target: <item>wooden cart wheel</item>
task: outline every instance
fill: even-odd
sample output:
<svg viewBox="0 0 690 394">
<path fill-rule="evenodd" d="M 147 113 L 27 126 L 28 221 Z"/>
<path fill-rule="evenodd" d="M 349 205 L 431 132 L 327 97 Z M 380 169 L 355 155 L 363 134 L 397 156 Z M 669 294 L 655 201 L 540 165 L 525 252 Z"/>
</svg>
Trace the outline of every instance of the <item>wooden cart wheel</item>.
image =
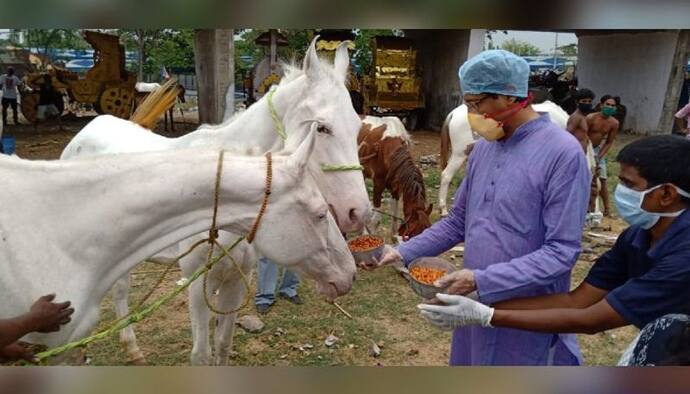
<svg viewBox="0 0 690 394">
<path fill-rule="evenodd" d="M 99 99 L 98 109 L 104 114 L 108 114 L 125 119 L 130 118 L 134 95 L 134 91 L 129 89 L 119 87 L 104 89 Z"/>
<path fill-rule="evenodd" d="M 37 118 L 37 108 L 39 100 L 39 93 L 27 93 L 21 95 L 21 101 L 20 106 L 22 115 L 30 122 L 32 123 L 36 122 Z"/>
</svg>

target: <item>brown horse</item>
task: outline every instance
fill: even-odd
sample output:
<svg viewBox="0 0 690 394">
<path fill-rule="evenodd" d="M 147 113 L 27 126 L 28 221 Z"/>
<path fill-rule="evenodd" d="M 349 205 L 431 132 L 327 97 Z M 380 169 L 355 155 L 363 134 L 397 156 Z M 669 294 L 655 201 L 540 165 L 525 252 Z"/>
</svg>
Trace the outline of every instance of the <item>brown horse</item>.
<svg viewBox="0 0 690 394">
<path fill-rule="evenodd" d="M 406 136 L 389 136 L 384 134 L 387 128 L 386 124 L 373 128 L 369 123 L 363 123 L 358 138 L 360 162 L 364 168 L 364 176 L 373 180 L 374 186 L 373 204 L 375 208 L 380 209 L 384 190 L 389 190 L 392 196 L 393 226 L 393 231 L 404 238 L 412 237 L 422 232 L 431 225 L 429 216 L 433 205 L 426 206 L 426 194 L 423 176 L 410 153 Z M 402 196 L 403 202 L 403 213 L 404 221 L 396 231 L 397 222 L 398 200 Z M 378 221 L 373 219 L 374 224 Z"/>
</svg>

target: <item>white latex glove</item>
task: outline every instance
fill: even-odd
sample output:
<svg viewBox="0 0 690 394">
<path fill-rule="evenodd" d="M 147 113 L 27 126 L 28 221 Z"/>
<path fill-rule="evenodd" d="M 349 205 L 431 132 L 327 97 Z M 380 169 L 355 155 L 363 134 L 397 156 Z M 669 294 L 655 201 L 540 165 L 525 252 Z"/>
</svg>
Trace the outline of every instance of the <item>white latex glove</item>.
<svg viewBox="0 0 690 394">
<path fill-rule="evenodd" d="M 480 325 L 484 327 L 491 327 L 490 323 L 494 313 L 494 309 L 464 296 L 443 294 L 436 294 L 436 298 L 447 305 L 418 304 L 417 306 L 423 316 L 433 324 L 441 329 L 448 330 L 471 325 Z"/>
<path fill-rule="evenodd" d="M 473 271 L 466 269 L 461 270 L 455 271 L 447 274 L 435 281 L 434 285 L 437 287 L 442 288 L 446 294 L 466 295 L 477 290 Z"/>
<path fill-rule="evenodd" d="M 402 257 L 396 249 L 391 246 L 386 244 L 383 249 L 379 260 L 370 262 L 360 262 L 361 267 L 366 270 L 371 270 L 383 266 L 393 264 L 397 262 L 402 262 Z"/>
</svg>

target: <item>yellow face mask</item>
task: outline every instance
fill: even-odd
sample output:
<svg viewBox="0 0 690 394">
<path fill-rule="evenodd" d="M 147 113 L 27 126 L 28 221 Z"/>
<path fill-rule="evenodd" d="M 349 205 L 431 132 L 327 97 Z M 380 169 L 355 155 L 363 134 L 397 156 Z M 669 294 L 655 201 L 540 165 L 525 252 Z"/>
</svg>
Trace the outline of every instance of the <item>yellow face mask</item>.
<svg viewBox="0 0 690 394">
<path fill-rule="evenodd" d="M 467 111 L 468 122 L 472 130 L 488 141 L 495 141 L 505 137 L 505 131 L 503 127 L 504 122 L 514 116 L 532 102 L 532 94 L 530 93 L 527 99 L 508 108 L 499 112 L 490 114 L 479 114 Z M 494 116 L 506 113 L 513 112 L 501 122 L 494 119 Z"/>
<path fill-rule="evenodd" d="M 488 141 L 495 141 L 505 137 L 505 132 L 502 126 L 502 122 L 499 122 L 485 115 L 468 112 L 468 122 L 472 130 Z"/>
</svg>

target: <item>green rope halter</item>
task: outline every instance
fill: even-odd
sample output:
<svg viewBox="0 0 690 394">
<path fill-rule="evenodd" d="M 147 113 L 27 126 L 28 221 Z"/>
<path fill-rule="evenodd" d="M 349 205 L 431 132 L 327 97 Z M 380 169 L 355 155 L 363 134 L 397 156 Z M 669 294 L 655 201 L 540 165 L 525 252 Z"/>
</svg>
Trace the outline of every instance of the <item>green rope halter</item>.
<svg viewBox="0 0 690 394">
<path fill-rule="evenodd" d="M 273 102 L 273 96 L 277 88 L 274 84 L 267 95 L 267 100 L 269 111 L 277 133 L 284 141 L 288 138 L 283 124 L 278 115 Z M 322 171 L 327 172 L 352 171 L 362 171 L 364 167 L 359 164 L 343 164 L 339 165 L 335 164 L 322 164 L 321 167 Z"/>
</svg>

